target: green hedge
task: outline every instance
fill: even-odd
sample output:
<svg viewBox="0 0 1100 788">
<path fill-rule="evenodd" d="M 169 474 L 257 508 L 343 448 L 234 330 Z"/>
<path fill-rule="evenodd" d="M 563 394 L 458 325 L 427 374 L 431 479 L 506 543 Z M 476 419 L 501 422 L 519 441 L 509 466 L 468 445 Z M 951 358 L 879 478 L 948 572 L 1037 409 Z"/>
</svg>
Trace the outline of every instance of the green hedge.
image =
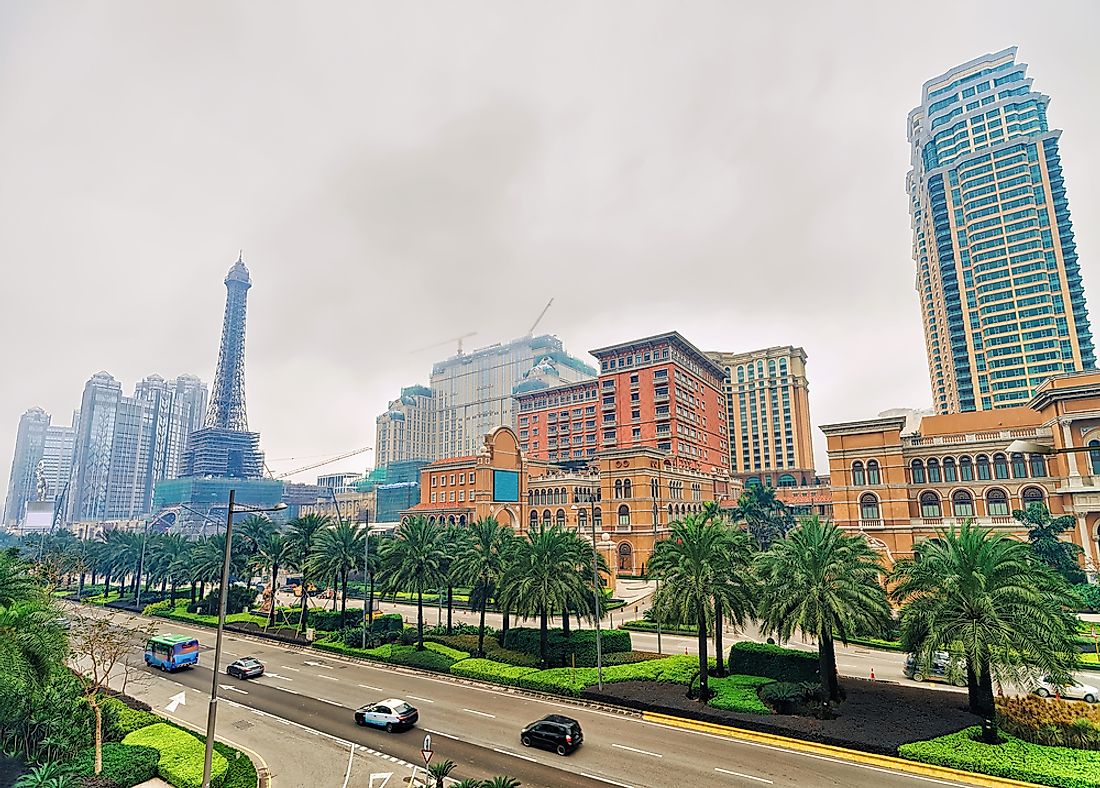
<svg viewBox="0 0 1100 788">
<path fill-rule="evenodd" d="M 228 765 L 227 772 L 221 788 L 258 788 L 258 777 L 255 766 L 250 757 L 236 749 L 216 741 L 214 747 L 216 752 L 221 754 L 226 760 Z"/>
<path fill-rule="evenodd" d="M 658 628 L 656 622 L 645 620 L 634 620 L 621 623 L 619 629 L 631 631 L 653 632 L 656 633 Z M 681 625 L 661 625 L 660 630 L 662 634 L 678 634 L 697 635 L 697 627 Z"/>
<path fill-rule="evenodd" d="M 714 694 L 707 704 L 713 707 L 739 712 L 757 714 L 771 714 L 771 710 L 760 700 L 758 693 L 759 688 L 772 682 L 771 679 L 754 676 L 731 675 L 723 678 L 710 678 L 707 684 Z"/>
<path fill-rule="evenodd" d="M 133 732 L 126 736 L 123 743 L 129 745 L 140 745 L 155 748 L 160 754 L 157 770 L 160 777 L 178 788 L 201 788 L 204 763 L 204 742 L 192 734 L 167 723 L 157 723 Z M 217 788 L 222 788 L 228 769 L 228 763 L 224 755 L 216 751 L 213 756 L 211 775 L 211 784 Z"/>
<path fill-rule="evenodd" d="M 880 650 L 903 653 L 905 650 L 899 641 L 872 638 L 854 637 L 848 639 L 848 645 L 855 645 Z"/>
<path fill-rule="evenodd" d="M 519 679 L 532 673 L 538 672 L 537 668 L 507 664 L 488 659 L 473 658 L 463 660 L 452 665 L 450 671 L 453 675 L 511 686 L 519 686 Z"/>
<path fill-rule="evenodd" d="M 538 667 L 538 660 L 537 656 L 503 648 L 487 631 L 484 641 L 485 657 L 491 660 L 519 666 Z M 473 654 L 477 652 L 478 638 L 476 634 L 431 635 L 430 640 Z"/>
<path fill-rule="evenodd" d="M 741 641 L 733 644 L 730 649 L 728 667 L 730 672 L 738 674 L 767 677 L 778 681 L 801 682 L 819 682 L 817 653 L 784 648 L 777 646 L 746 641 Z"/>
<path fill-rule="evenodd" d="M 102 746 L 102 771 L 99 776 L 112 780 L 123 788 L 130 788 L 157 776 L 160 753 L 152 747 L 126 744 L 115 742 L 105 742 Z M 67 766 L 73 775 L 82 777 L 95 775 L 95 746 L 83 749 Z"/>
<path fill-rule="evenodd" d="M 106 698 L 102 701 L 103 721 L 103 735 L 105 741 L 120 742 L 129 734 L 136 730 L 161 722 L 161 718 L 152 712 L 132 709 L 120 700 L 116 698 Z"/>
<path fill-rule="evenodd" d="M 1002 733 L 1003 744 L 987 745 L 979 741 L 980 727 L 971 727 L 956 733 L 930 740 L 906 744 L 899 747 L 899 755 L 910 760 L 1059 788 L 1094 788 L 1100 784 L 1100 752 L 1031 744 Z"/>
<path fill-rule="evenodd" d="M 560 629 L 548 630 L 547 647 L 547 658 L 550 665 L 572 666 L 573 656 L 578 666 L 591 666 L 596 664 L 596 630 L 573 630 L 567 638 Z M 508 630 L 502 644 L 504 648 L 538 656 L 540 652 L 540 632 L 538 628 L 515 627 Z M 622 630 L 606 630 L 601 633 L 601 645 L 604 654 L 632 651 L 630 633 Z"/>
<path fill-rule="evenodd" d="M 554 668 L 546 670 L 537 670 L 495 662 L 491 660 L 470 659 L 456 663 L 451 669 L 452 673 L 550 694 L 578 696 L 588 687 L 598 683 L 597 668 Z M 628 681 L 649 681 L 688 684 L 698 671 L 698 659 L 693 656 L 678 655 L 650 661 L 604 667 L 603 675 L 604 684 Z"/>
<path fill-rule="evenodd" d="M 318 641 L 313 647 L 323 650 L 417 668 L 449 673 L 450 667 L 458 661 L 468 658 L 470 654 L 436 643 L 426 642 L 424 651 L 419 651 L 412 645 L 389 644 L 367 649 L 362 649 L 348 646 L 339 641 Z"/>
</svg>

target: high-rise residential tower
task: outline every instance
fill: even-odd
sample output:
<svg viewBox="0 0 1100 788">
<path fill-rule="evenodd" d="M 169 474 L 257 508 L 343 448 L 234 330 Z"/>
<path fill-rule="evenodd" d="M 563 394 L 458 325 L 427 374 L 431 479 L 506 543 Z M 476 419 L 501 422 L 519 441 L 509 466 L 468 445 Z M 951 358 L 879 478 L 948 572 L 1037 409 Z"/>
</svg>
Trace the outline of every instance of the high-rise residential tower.
<svg viewBox="0 0 1100 788">
<path fill-rule="evenodd" d="M 25 412 L 20 419 L 13 458 L 4 512 L 4 525 L 17 525 L 22 518 L 26 502 L 36 500 L 37 477 L 36 471 L 43 456 L 46 434 L 50 421 L 50 415 L 40 408 L 34 407 Z"/>
<path fill-rule="evenodd" d="M 398 398 L 390 402 L 387 411 L 376 418 L 375 465 L 379 468 L 386 468 L 390 463 L 414 460 L 427 460 L 433 456 L 435 403 L 431 389 L 421 385 L 403 387 Z"/>
<path fill-rule="evenodd" d="M 1034 90 L 1025 64 L 1016 62 L 1015 47 L 974 59 L 924 83 L 921 105 L 910 112 L 908 123 L 912 168 L 907 178 L 917 276 L 934 403 L 939 414 L 1024 405 L 1042 382 L 1054 375 L 1095 367 L 1095 358 L 1058 147 L 1060 131 L 1049 129 L 1046 113 L 1049 97 Z"/>
<path fill-rule="evenodd" d="M 815 477 L 805 351 L 800 347 L 780 346 L 742 353 L 711 352 L 707 354 L 725 373 L 723 385 L 728 421 L 731 472 L 747 484 L 758 483 L 773 487 L 791 487 L 812 484 Z"/>
</svg>

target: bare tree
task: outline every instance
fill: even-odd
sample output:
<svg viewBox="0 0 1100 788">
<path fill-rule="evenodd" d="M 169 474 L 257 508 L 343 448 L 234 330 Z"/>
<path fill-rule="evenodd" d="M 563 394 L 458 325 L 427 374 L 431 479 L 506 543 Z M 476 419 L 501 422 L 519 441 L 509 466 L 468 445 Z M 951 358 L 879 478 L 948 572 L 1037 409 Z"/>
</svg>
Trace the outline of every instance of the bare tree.
<svg viewBox="0 0 1100 788">
<path fill-rule="evenodd" d="M 102 772 L 102 745 L 103 741 L 102 702 L 110 693 L 112 681 L 124 693 L 130 680 L 138 676 L 146 676 L 140 661 L 135 658 L 143 652 L 145 642 L 156 633 L 155 623 L 136 623 L 132 629 L 115 623 L 108 617 L 94 616 L 80 616 L 73 624 L 70 633 L 70 665 L 81 679 L 83 686 L 83 699 L 93 710 L 95 718 L 95 775 Z"/>
</svg>

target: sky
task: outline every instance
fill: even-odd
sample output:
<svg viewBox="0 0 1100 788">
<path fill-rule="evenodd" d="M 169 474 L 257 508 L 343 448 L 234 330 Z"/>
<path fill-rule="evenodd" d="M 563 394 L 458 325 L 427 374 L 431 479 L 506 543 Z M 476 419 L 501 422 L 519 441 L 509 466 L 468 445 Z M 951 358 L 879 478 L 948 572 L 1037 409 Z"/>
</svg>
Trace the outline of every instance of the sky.
<svg viewBox="0 0 1100 788">
<path fill-rule="evenodd" d="M 144 375 L 192 373 L 213 381 L 228 271 L 241 248 L 252 275 L 247 330 L 248 417 L 276 473 L 374 444 L 375 418 L 404 385 L 427 382 L 431 363 L 455 352 L 448 338 L 471 332 L 465 350 L 522 336 L 552 296 L 539 330 L 558 335 L 573 353 L 675 329 L 704 350 L 742 351 L 786 343 L 806 348 L 813 425 L 872 417 L 886 408 L 930 405 L 905 186 L 910 157 L 905 122 L 926 80 L 978 55 L 1016 44 L 1037 89 L 1051 96 L 1049 123 L 1063 130 L 1061 152 L 1087 296 L 1100 296 L 1100 151 L 1097 147 L 1100 3 L 926 1 L 916 6 L 879 2 L 538 1 L 450 2 L 71 2 L 0 0 L 0 329 L 6 361 L 0 396 L 0 484 L 6 482 L 19 416 L 36 404 L 66 425 L 89 376 L 104 369 L 122 381 L 127 394 Z M 322 469 L 326 472 L 369 468 L 367 454 Z M 827 469 L 823 435 L 814 430 L 818 469 Z"/>
</svg>

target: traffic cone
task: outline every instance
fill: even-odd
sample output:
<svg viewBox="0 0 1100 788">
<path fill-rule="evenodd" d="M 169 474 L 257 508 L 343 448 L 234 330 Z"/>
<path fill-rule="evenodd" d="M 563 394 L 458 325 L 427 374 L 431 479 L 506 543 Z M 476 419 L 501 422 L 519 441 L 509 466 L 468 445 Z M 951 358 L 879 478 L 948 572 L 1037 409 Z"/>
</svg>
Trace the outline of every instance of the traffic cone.
<svg viewBox="0 0 1100 788">
<path fill-rule="evenodd" d="M 875 673 L 873 667 L 872 667 L 870 671 L 870 680 L 874 681 L 876 677 L 875 678 Z"/>
</svg>

